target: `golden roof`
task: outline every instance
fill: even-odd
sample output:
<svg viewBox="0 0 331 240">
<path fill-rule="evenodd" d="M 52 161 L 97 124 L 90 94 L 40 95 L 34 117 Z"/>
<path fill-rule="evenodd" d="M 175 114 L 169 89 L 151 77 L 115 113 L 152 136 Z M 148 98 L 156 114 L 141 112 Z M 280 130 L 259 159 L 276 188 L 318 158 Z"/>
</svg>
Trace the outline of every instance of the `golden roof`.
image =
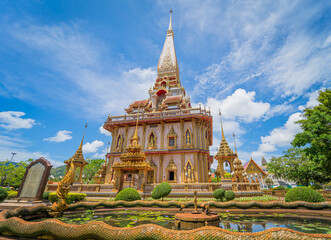
<svg viewBox="0 0 331 240">
<path fill-rule="evenodd" d="M 234 153 L 229 146 L 225 138 L 223 129 L 222 120 L 221 118 L 221 125 L 222 137 L 222 138 L 221 142 L 220 147 L 216 155 L 215 154 L 215 159 L 216 159 L 228 156 L 236 156 L 238 155 Z M 221 117 L 221 113 L 220 112 L 220 117 Z"/>
<path fill-rule="evenodd" d="M 83 136 L 80 144 L 79 147 L 75 153 L 72 158 L 75 165 L 88 165 L 89 163 L 84 159 L 82 147 L 83 145 L 83 143 L 85 132 L 87 125 L 88 124 L 86 124 Z M 71 158 L 68 158 L 70 159 L 64 161 L 65 164 L 70 164 L 70 162 Z"/>
<path fill-rule="evenodd" d="M 145 170 L 150 170 L 151 168 L 150 163 L 145 161 L 146 157 L 145 152 L 144 154 L 141 150 L 141 145 L 138 144 L 138 140 L 139 140 L 137 131 L 138 129 L 139 110 L 138 112 L 137 121 L 135 130 L 133 136 L 130 140 L 131 141 L 130 145 L 126 148 L 127 152 L 123 153 L 120 157 L 121 162 L 117 162 L 113 164 L 113 169 L 126 169 Z"/>
</svg>

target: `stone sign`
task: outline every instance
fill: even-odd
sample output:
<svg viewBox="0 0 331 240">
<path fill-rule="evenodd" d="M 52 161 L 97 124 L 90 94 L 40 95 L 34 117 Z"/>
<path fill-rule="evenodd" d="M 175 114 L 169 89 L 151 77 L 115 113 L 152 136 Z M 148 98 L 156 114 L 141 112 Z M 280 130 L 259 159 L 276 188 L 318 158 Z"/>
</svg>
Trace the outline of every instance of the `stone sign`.
<svg viewBox="0 0 331 240">
<path fill-rule="evenodd" d="M 31 163 L 27 167 L 21 184 L 18 193 L 18 198 L 21 199 L 39 200 L 41 199 L 45 189 L 52 166 L 49 161 L 43 158 L 39 158 Z"/>
</svg>

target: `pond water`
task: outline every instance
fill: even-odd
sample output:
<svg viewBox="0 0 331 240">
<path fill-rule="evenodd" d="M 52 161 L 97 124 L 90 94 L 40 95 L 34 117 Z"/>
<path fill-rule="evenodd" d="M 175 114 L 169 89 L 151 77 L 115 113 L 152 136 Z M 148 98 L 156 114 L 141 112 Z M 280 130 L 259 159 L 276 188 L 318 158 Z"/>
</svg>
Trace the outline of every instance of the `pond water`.
<svg viewBox="0 0 331 240">
<path fill-rule="evenodd" d="M 331 234 L 331 220 L 311 219 L 295 217 L 288 217 L 287 214 L 258 214 L 258 216 L 249 216 L 242 214 L 219 213 L 220 219 L 220 226 L 221 228 L 236 232 L 257 232 L 277 227 L 287 228 L 306 233 L 326 233 Z M 95 212 L 91 210 L 88 210 L 84 213 L 66 215 L 58 219 L 66 223 L 75 224 L 82 224 L 94 221 L 102 221 L 112 226 L 123 227 L 132 227 L 144 224 L 155 224 L 170 229 L 175 229 L 175 213 L 171 213 L 164 211 L 131 211 L 131 210 L 111 212 Z M 37 219 L 36 221 L 41 221 L 46 219 Z"/>
</svg>

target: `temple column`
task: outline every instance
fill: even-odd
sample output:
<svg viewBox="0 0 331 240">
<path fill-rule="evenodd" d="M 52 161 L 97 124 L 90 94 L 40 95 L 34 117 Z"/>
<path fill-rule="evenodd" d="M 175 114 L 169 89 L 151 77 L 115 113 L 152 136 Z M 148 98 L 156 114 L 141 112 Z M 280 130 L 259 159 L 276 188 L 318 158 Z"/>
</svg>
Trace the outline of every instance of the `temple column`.
<svg viewBox="0 0 331 240">
<path fill-rule="evenodd" d="M 196 120 L 194 119 L 192 119 L 192 126 L 193 136 L 192 140 L 193 148 L 197 148 L 197 137 L 196 124 Z"/>
<path fill-rule="evenodd" d="M 185 182 L 185 154 L 181 154 L 181 181 L 180 181 L 181 183 Z"/>
<path fill-rule="evenodd" d="M 198 164 L 198 158 L 197 153 L 193 153 L 194 169 L 194 177 L 196 182 L 199 182 L 198 177 L 198 167 L 199 169 Z"/>
<path fill-rule="evenodd" d="M 164 121 L 161 121 L 161 144 L 160 149 L 164 149 Z"/>
<path fill-rule="evenodd" d="M 115 151 L 116 143 L 117 138 L 116 140 L 116 138 L 118 134 L 119 130 L 117 126 L 113 132 L 111 132 L 112 136 L 111 151 Z"/>
<path fill-rule="evenodd" d="M 110 156 L 108 163 L 106 171 L 105 179 L 105 183 L 110 183 L 111 179 L 111 168 L 113 164 L 114 159 L 113 155 L 111 158 Z"/>
<path fill-rule="evenodd" d="M 147 124 L 143 123 L 143 131 L 141 143 L 142 149 L 143 150 L 145 149 L 145 145 L 146 139 L 145 141 L 146 131 L 146 125 Z"/>
<path fill-rule="evenodd" d="M 124 152 L 126 148 L 127 144 L 128 134 L 129 125 L 125 125 L 125 136 L 124 143 L 122 145 L 122 152 Z"/>
<path fill-rule="evenodd" d="M 184 129 L 184 122 L 182 118 L 180 121 L 180 133 L 181 137 L 180 140 L 181 138 L 180 147 L 181 148 L 183 149 L 184 147 L 185 142 L 185 138 L 184 134 L 185 136 Z"/>
<path fill-rule="evenodd" d="M 163 162 L 164 158 L 163 160 L 164 156 L 162 155 L 160 155 L 159 164 L 159 182 L 161 183 L 163 180 Z"/>
<path fill-rule="evenodd" d="M 204 159 L 205 167 L 205 182 L 208 182 L 209 178 L 208 163 L 208 157 L 205 153 L 204 155 Z"/>
<path fill-rule="evenodd" d="M 81 165 L 80 167 L 80 171 L 78 181 L 80 184 L 82 182 L 82 178 L 83 170 L 84 166 Z"/>
<path fill-rule="evenodd" d="M 202 123 L 203 122 L 199 121 L 199 129 L 198 127 L 199 135 L 199 148 L 202 149 L 203 148 L 202 137 Z"/>
</svg>

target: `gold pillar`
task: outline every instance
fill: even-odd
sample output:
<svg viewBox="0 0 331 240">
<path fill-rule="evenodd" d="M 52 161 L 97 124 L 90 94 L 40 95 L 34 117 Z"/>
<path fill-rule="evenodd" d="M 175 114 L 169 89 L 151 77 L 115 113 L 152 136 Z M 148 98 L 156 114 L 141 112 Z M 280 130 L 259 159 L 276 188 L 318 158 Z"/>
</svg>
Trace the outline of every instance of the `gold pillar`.
<svg viewBox="0 0 331 240">
<path fill-rule="evenodd" d="M 164 161 L 163 157 L 165 156 L 161 155 L 160 154 L 159 165 L 159 182 L 162 182 L 163 180 L 163 159 Z"/>
<path fill-rule="evenodd" d="M 205 182 L 208 182 L 209 178 L 208 163 L 208 155 L 206 154 L 204 154 L 204 158 L 205 168 Z"/>
<path fill-rule="evenodd" d="M 145 143 L 146 139 L 145 141 L 146 131 L 146 125 L 147 124 L 143 123 L 143 133 L 141 142 L 142 148 L 143 151 L 145 148 Z"/>
<path fill-rule="evenodd" d="M 194 167 L 194 177 L 196 182 L 199 182 L 198 177 L 198 158 L 197 153 L 193 153 Z"/>
<path fill-rule="evenodd" d="M 200 120 L 199 122 L 199 129 L 198 127 L 199 135 L 199 147 L 200 149 L 203 148 L 202 139 L 202 124 Z"/>
<path fill-rule="evenodd" d="M 184 183 L 186 179 L 185 178 L 185 168 L 184 170 L 185 166 L 185 154 L 181 154 L 181 183 Z"/>
<path fill-rule="evenodd" d="M 118 134 L 119 130 L 117 126 L 113 132 L 111 132 L 112 136 L 111 151 L 115 151 L 116 143 L 117 138 L 116 140 L 116 138 Z"/>
<path fill-rule="evenodd" d="M 161 144 L 160 149 L 164 149 L 164 123 L 165 122 L 161 121 Z"/>
<path fill-rule="evenodd" d="M 125 136 L 124 143 L 122 145 L 122 152 L 124 152 L 126 148 L 128 136 L 128 132 L 129 126 L 127 125 L 125 125 Z"/>
<path fill-rule="evenodd" d="M 181 137 L 180 148 L 184 149 L 182 148 L 184 148 L 185 140 L 184 126 L 184 122 L 182 118 L 180 121 L 180 133 Z"/>
</svg>

